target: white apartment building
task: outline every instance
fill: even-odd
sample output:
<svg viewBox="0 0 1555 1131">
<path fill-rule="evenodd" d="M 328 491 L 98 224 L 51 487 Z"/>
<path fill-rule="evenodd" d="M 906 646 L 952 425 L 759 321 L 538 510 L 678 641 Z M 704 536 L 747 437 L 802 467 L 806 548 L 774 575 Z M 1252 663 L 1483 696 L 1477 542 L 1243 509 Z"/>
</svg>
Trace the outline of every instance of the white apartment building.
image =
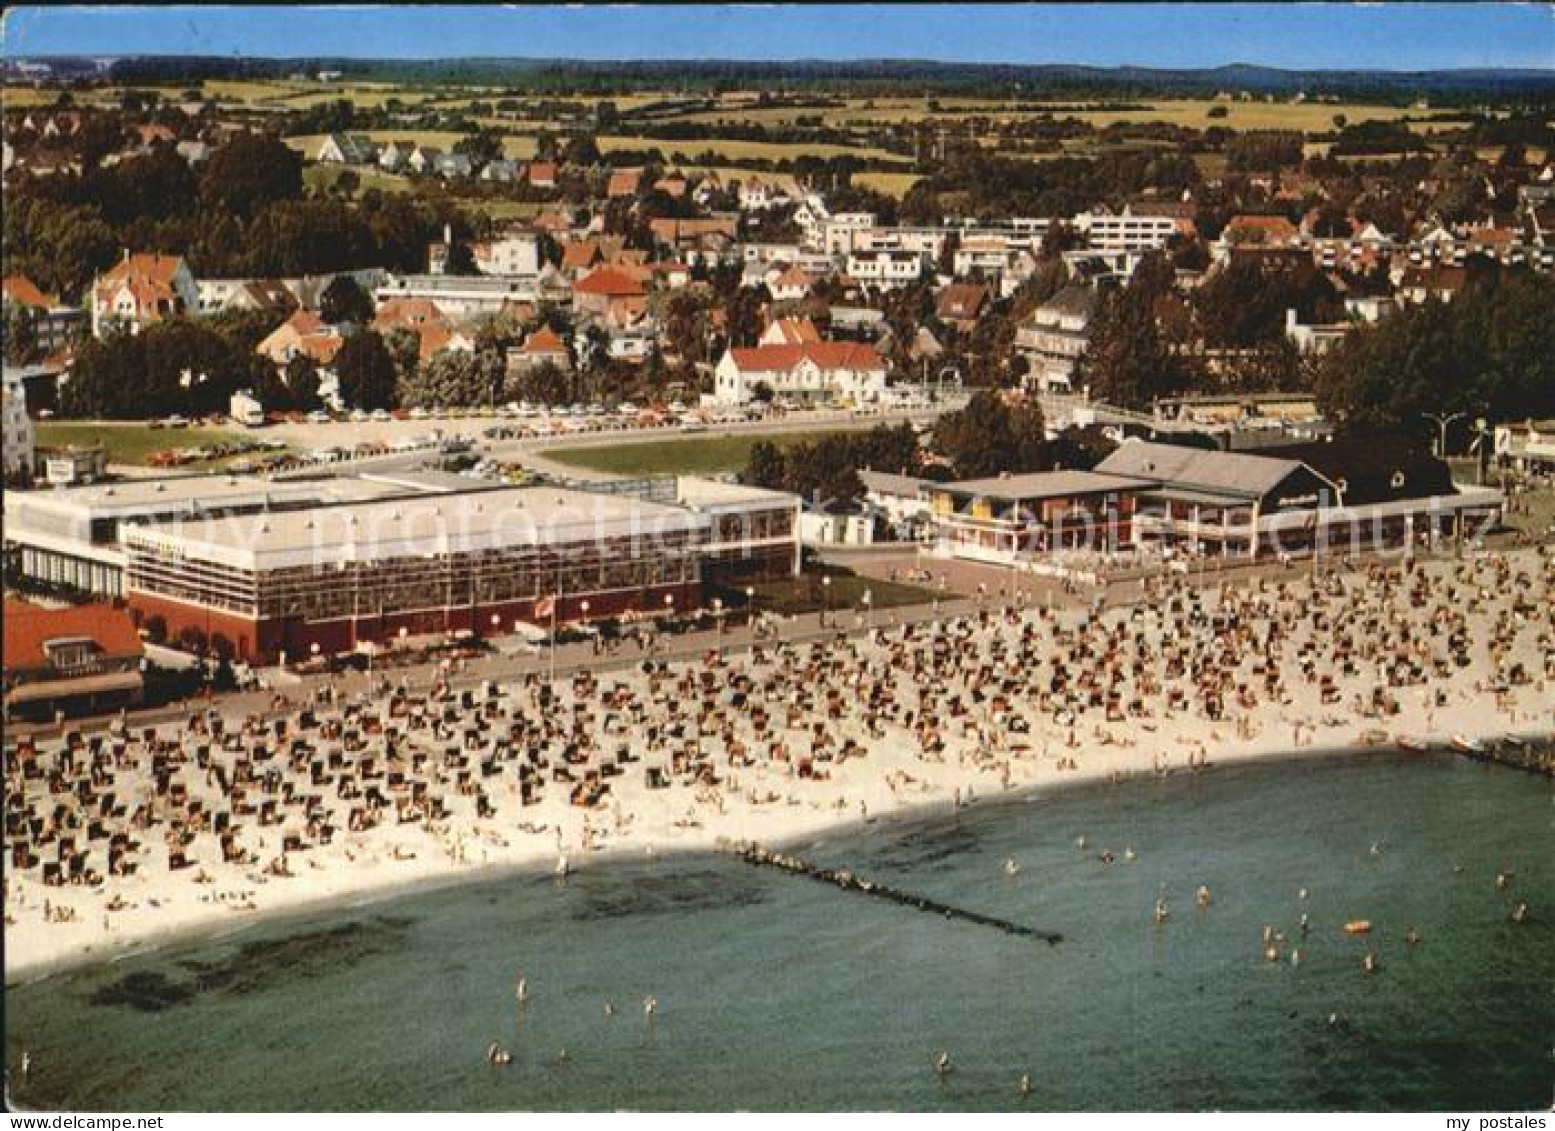
<svg viewBox="0 0 1555 1131">
<path fill-rule="evenodd" d="M 1135 215 L 1126 206 L 1120 214 L 1113 214 L 1105 210 L 1082 212 L 1074 217 L 1074 227 L 1086 236 L 1090 249 L 1106 251 L 1137 251 L 1164 247 L 1179 229 L 1177 219 L 1169 216 Z"/>
<path fill-rule="evenodd" d="M 30 472 L 34 462 L 35 436 L 33 424 L 27 413 L 25 388 L 19 374 L 6 371 L 0 395 L 3 405 L 3 465 L 6 476 L 21 472 Z"/>
<path fill-rule="evenodd" d="M 858 283 L 883 289 L 894 289 L 916 282 L 931 265 L 929 258 L 916 252 L 893 250 L 880 250 L 853 254 L 848 257 L 847 272 Z"/>
<path fill-rule="evenodd" d="M 822 224 L 822 248 L 827 255 L 847 255 L 853 251 L 856 234 L 875 228 L 876 214 L 865 212 L 836 213 Z"/>
</svg>

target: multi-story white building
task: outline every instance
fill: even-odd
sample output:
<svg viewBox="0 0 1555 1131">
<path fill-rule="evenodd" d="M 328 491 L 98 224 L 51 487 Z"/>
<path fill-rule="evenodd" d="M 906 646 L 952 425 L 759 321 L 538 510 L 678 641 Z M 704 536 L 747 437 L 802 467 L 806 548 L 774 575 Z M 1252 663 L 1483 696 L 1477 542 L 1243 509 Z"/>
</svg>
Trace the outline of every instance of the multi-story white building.
<svg viewBox="0 0 1555 1131">
<path fill-rule="evenodd" d="M 826 254 L 836 256 L 852 253 L 858 234 L 874 228 L 876 223 L 876 214 L 865 212 L 848 212 L 834 214 L 822 224 L 822 247 Z"/>
<path fill-rule="evenodd" d="M 35 447 L 35 435 L 32 421 L 27 413 L 25 388 L 19 374 L 6 370 L 0 396 L 3 400 L 3 452 L 3 467 L 6 476 L 19 473 L 30 473 L 33 466 Z"/>
<path fill-rule="evenodd" d="M 1163 248 L 1179 230 L 1179 219 L 1170 216 L 1152 215 L 1136 215 L 1126 206 L 1121 213 L 1115 214 L 1103 209 L 1079 213 L 1074 218 L 1074 227 L 1086 236 L 1089 248 L 1105 251 L 1131 251 Z"/>
<path fill-rule="evenodd" d="M 886 289 L 894 289 L 916 282 L 931 265 L 928 257 L 918 252 L 896 250 L 878 250 L 867 252 L 855 252 L 848 257 L 847 273 L 860 284 Z"/>
</svg>

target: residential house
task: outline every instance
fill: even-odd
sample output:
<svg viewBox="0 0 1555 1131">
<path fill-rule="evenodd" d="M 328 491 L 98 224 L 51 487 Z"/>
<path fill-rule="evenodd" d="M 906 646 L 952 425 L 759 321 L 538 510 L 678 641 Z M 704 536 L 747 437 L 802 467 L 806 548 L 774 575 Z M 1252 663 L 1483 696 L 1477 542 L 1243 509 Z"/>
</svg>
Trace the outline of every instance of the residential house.
<svg viewBox="0 0 1555 1131">
<path fill-rule="evenodd" d="M 471 177 L 475 171 L 474 163 L 468 155 L 461 153 L 446 153 L 438 156 L 434 163 L 434 169 L 437 175 L 443 179 L 463 179 Z"/>
<path fill-rule="evenodd" d="M 546 364 L 552 365 L 565 372 L 571 370 L 571 356 L 563 340 L 548 326 L 542 325 L 530 334 L 521 346 L 511 347 L 507 352 L 507 366 L 510 373 L 515 375 Z"/>
<path fill-rule="evenodd" d="M 333 133 L 326 136 L 316 155 L 316 161 L 323 163 L 339 163 L 353 165 L 368 165 L 376 163 L 378 152 L 375 143 L 366 135 L 350 133 Z"/>
<path fill-rule="evenodd" d="M 626 267 L 608 265 L 599 267 L 576 282 L 573 289 L 574 306 L 579 312 L 604 316 L 609 315 L 621 320 L 623 316 L 644 313 L 647 308 L 647 295 L 639 273 Z"/>
<path fill-rule="evenodd" d="M 443 151 L 438 147 L 426 145 L 416 145 L 406 159 L 405 166 L 408 172 L 420 175 L 430 175 L 437 171 L 439 161 L 443 155 Z"/>
<path fill-rule="evenodd" d="M 1425 302 L 1429 297 L 1449 301 L 1466 285 L 1468 273 L 1466 267 L 1441 264 L 1433 264 L 1425 267 L 1411 266 L 1404 269 L 1396 291 L 1396 296 L 1400 302 L 1418 304 Z"/>
<path fill-rule="evenodd" d="M 741 182 L 739 190 L 740 209 L 746 212 L 767 210 L 790 199 L 783 189 L 758 177 L 751 177 Z"/>
<path fill-rule="evenodd" d="M 532 187 L 547 189 L 556 188 L 558 171 L 556 163 L 547 161 L 536 161 L 529 164 L 526 175 L 528 182 Z"/>
<path fill-rule="evenodd" d="M 338 328 L 326 324 L 317 314 L 299 309 L 278 327 L 258 343 L 255 350 L 282 370 L 299 354 L 309 356 L 321 367 L 329 367 L 344 342 L 344 336 Z"/>
<path fill-rule="evenodd" d="M 976 323 L 989 301 L 989 293 L 986 287 L 972 283 L 955 283 L 942 289 L 936 301 L 936 312 L 938 319 L 962 332 L 968 332 Z"/>
<path fill-rule="evenodd" d="M 1084 283 L 1071 283 L 1033 311 L 1016 330 L 1016 349 L 1028 359 L 1027 387 L 1046 392 L 1068 392 L 1072 390 L 1074 370 L 1089 342 L 1090 326 L 1096 311 L 1098 296 L 1095 286 Z"/>
<path fill-rule="evenodd" d="M 198 311 L 199 297 L 195 281 L 183 257 L 150 253 L 130 254 L 127 249 L 121 262 L 94 280 L 91 289 L 92 333 L 99 338 L 112 327 L 121 326 L 136 334 L 149 325 L 169 317 Z"/>
<path fill-rule="evenodd" d="M 782 317 L 771 322 L 761 336 L 757 345 L 787 345 L 794 346 L 817 343 L 822 340 L 818 330 L 811 319 L 800 317 Z"/>
<path fill-rule="evenodd" d="M 479 178 L 483 181 L 503 183 L 516 183 L 522 176 L 522 167 L 518 162 L 508 159 L 498 159 L 490 162 L 482 169 Z"/>
<path fill-rule="evenodd" d="M 622 169 L 611 173 L 607 182 L 605 195 L 607 199 L 634 198 L 639 192 L 642 176 L 642 169 Z"/>
<path fill-rule="evenodd" d="M 888 365 L 872 345 L 847 342 L 812 342 L 795 345 L 764 345 L 749 349 L 728 349 L 715 369 L 715 397 L 722 402 L 740 404 L 754 399 L 758 386 L 764 385 L 780 397 L 821 403 L 843 398 L 858 404 L 875 402 L 886 389 Z"/>
<path fill-rule="evenodd" d="M 413 148 L 410 144 L 397 141 L 391 141 L 383 147 L 378 156 L 378 164 L 381 169 L 391 173 L 398 173 L 404 170 Z"/>
<path fill-rule="evenodd" d="M 231 310 L 266 311 L 284 315 L 297 305 L 291 293 L 280 280 L 236 279 L 202 279 L 197 282 L 198 314 L 212 315 Z"/>
<path fill-rule="evenodd" d="M 877 220 L 875 213 L 863 212 L 846 212 L 834 214 L 821 223 L 822 250 L 829 255 L 848 255 L 853 251 L 859 234 L 875 228 Z"/>
<path fill-rule="evenodd" d="M 774 301 L 783 302 L 801 300 L 810 294 L 819 279 L 795 264 L 779 272 L 773 272 L 765 284 Z"/>
</svg>

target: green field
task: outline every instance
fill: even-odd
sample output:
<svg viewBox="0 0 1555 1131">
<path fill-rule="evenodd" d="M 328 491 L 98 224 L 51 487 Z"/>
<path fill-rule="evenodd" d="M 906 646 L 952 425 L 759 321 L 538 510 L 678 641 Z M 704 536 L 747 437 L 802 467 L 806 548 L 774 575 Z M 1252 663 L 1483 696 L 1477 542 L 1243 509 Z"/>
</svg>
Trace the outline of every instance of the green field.
<svg viewBox="0 0 1555 1131">
<path fill-rule="evenodd" d="M 808 156 L 819 158 L 849 156 L 905 164 L 911 163 L 909 157 L 874 148 L 815 143 L 781 143 L 720 139 L 707 139 L 680 141 L 624 136 L 602 136 L 596 140 L 601 153 L 629 150 L 659 149 L 670 161 L 690 160 L 703 153 L 712 152 L 716 157 L 733 162 L 757 159 L 777 161 Z"/>
<path fill-rule="evenodd" d="M 799 578 L 754 583 L 756 609 L 760 612 L 784 615 L 801 615 L 829 610 L 838 617 L 840 627 L 851 621 L 852 613 L 864 611 L 863 596 L 867 590 L 871 596 L 870 605 L 876 612 L 897 607 L 927 604 L 937 597 L 950 597 L 955 595 L 937 593 L 925 588 L 856 575 L 823 565 L 809 567 Z M 822 582 L 827 575 L 833 580 L 829 587 Z"/>
<path fill-rule="evenodd" d="M 783 448 L 834 434 L 837 430 L 827 431 L 740 435 L 654 441 L 604 446 L 549 449 L 540 453 L 543 457 L 565 465 L 603 473 L 631 477 L 667 475 L 714 475 L 740 471 L 746 466 L 751 448 L 758 442 L 769 441 Z"/>
<path fill-rule="evenodd" d="M 144 465 L 152 454 L 159 451 L 202 447 L 223 443 L 235 443 L 252 438 L 239 431 L 202 427 L 152 429 L 146 423 L 38 423 L 34 440 L 40 446 L 87 446 L 100 442 L 105 446 L 109 463 Z M 214 464 L 185 465 L 201 468 L 220 465 L 221 460 Z"/>
</svg>

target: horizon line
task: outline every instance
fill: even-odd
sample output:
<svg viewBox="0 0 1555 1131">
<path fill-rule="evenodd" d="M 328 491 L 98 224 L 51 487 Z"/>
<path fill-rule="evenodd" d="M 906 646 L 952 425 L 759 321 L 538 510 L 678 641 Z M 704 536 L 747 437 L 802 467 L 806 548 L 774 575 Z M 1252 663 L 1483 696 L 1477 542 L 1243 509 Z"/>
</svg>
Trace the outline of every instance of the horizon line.
<svg viewBox="0 0 1555 1131">
<path fill-rule="evenodd" d="M 1199 66 L 1165 66 L 1137 63 L 1101 64 L 1063 61 L 963 60 L 913 56 L 861 56 L 852 58 L 796 57 L 781 59 L 744 58 L 728 56 L 644 56 L 605 58 L 561 55 L 439 55 L 415 56 L 312 54 L 289 55 L 230 53 L 142 52 L 118 54 L 103 52 L 0 54 L 6 63 L 29 61 L 82 60 L 184 59 L 195 61 L 250 61 L 283 63 L 324 62 L 379 63 L 389 64 L 482 62 L 565 63 L 604 66 L 651 63 L 772 66 L 799 65 L 850 66 L 885 63 L 914 64 L 975 69 L 1010 68 L 1073 68 L 1107 73 L 1128 70 L 1168 73 L 1205 73 L 1234 69 L 1264 70 L 1289 75 L 1415 75 L 1513 72 L 1555 75 L 1555 66 L 1469 66 L 1396 69 L 1381 67 L 1294 67 L 1238 60 Z"/>
</svg>

